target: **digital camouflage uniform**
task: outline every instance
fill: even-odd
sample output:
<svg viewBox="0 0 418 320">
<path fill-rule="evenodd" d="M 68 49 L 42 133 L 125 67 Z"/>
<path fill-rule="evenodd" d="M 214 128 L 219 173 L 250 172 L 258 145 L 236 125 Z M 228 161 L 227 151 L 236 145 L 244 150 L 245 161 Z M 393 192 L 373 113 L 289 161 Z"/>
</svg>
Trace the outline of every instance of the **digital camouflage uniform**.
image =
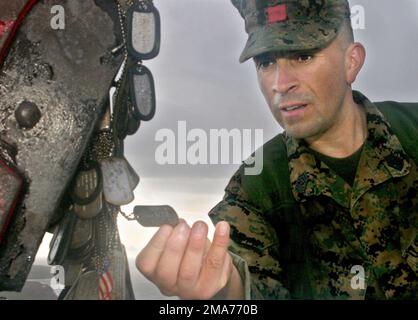
<svg viewBox="0 0 418 320">
<path fill-rule="evenodd" d="M 367 114 L 368 137 L 363 147 L 352 187 L 324 163 L 315 158 L 304 143 L 285 134 L 277 136 L 264 145 L 264 163 L 274 161 L 277 139 L 285 138 L 292 194 L 299 205 L 304 233 L 303 245 L 309 248 L 310 257 L 306 262 L 306 271 L 299 280 L 310 288 L 311 294 L 306 296 L 302 294 L 297 298 L 330 299 L 355 299 L 418 298 L 417 260 L 418 196 L 418 167 L 405 152 L 377 107 L 358 92 L 354 92 L 354 100 L 364 107 Z M 296 298 L 284 284 L 287 272 L 292 272 L 291 268 L 282 268 L 280 246 L 291 249 L 292 243 L 280 243 L 277 230 L 265 213 L 280 215 L 275 210 L 274 190 L 267 193 L 249 194 L 250 188 L 242 183 L 243 179 L 255 179 L 244 175 L 241 167 L 228 184 L 224 198 L 209 214 L 214 224 L 223 219 L 231 224 L 231 241 L 230 250 L 246 286 L 246 298 L 259 299 L 275 299 Z M 351 281 L 356 274 L 350 273 L 352 266 L 361 265 L 365 271 L 365 290 L 352 288 Z M 263 172 L 274 180 L 274 166 L 272 172 Z M 418 110 L 418 105 L 410 105 Z M 280 226 L 285 229 L 293 226 Z M 271 184 L 266 187 L 272 189 Z"/>
</svg>

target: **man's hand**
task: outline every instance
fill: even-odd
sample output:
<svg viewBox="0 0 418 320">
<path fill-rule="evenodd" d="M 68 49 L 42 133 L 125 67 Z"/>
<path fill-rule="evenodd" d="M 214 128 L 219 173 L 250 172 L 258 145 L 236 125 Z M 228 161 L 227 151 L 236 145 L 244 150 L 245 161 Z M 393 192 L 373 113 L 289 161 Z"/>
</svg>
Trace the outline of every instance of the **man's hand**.
<svg viewBox="0 0 418 320">
<path fill-rule="evenodd" d="M 243 288 L 239 274 L 233 265 L 231 257 L 228 253 L 229 233 L 230 229 L 228 222 L 221 222 L 217 224 L 212 244 L 207 238 L 208 228 L 205 222 L 197 221 L 191 229 L 182 219 L 179 224 L 174 228 L 168 225 L 163 225 L 136 258 L 136 265 L 140 272 L 157 286 L 164 295 L 177 296 L 183 299 L 209 299 L 218 294 L 217 298 L 224 298 L 239 299 L 243 297 Z"/>
</svg>

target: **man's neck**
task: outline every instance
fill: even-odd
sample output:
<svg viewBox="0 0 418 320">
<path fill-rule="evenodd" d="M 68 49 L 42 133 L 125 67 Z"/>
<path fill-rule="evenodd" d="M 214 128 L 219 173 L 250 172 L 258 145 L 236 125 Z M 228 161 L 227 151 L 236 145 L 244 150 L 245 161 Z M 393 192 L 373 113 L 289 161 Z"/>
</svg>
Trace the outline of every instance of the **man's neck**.
<svg viewBox="0 0 418 320">
<path fill-rule="evenodd" d="M 339 122 L 332 128 L 322 135 L 306 139 L 305 140 L 308 144 L 310 148 L 320 153 L 330 157 L 339 158 L 345 158 L 356 152 L 363 144 L 367 137 L 367 122 L 366 113 L 363 107 L 355 103 L 353 99 L 351 89 L 349 95 L 344 103 Z"/>
</svg>

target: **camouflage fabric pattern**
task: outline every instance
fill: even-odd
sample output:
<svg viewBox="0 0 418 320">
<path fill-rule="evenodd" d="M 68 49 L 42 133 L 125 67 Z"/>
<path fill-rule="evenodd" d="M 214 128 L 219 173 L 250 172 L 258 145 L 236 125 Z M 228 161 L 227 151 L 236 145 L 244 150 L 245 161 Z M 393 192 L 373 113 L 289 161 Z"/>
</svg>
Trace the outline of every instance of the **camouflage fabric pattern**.
<svg viewBox="0 0 418 320">
<path fill-rule="evenodd" d="M 400 143 L 376 106 L 356 91 L 354 97 L 357 103 L 363 105 L 367 113 L 368 135 L 361 154 L 353 187 L 349 185 L 331 169 L 309 152 L 304 142 L 285 135 L 289 164 L 291 188 L 299 207 L 308 236 L 306 243 L 311 249 L 313 255 L 310 271 L 310 285 L 314 293 L 313 299 L 418 299 L 417 257 L 418 231 L 418 167 L 405 153 Z M 292 298 L 292 293 L 285 286 L 279 247 L 290 245 L 279 241 L 276 231 L 266 218 L 266 213 L 260 208 L 263 198 L 257 204 L 242 187 L 242 176 L 239 171 L 232 178 L 226 189 L 225 197 L 209 214 L 213 222 L 225 220 L 231 224 L 231 239 L 230 251 L 246 260 L 251 276 L 251 299 L 283 299 Z M 361 265 L 365 271 L 365 289 L 352 289 L 351 282 L 354 275 L 350 271 L 354 265 Z"/>
<path fill-rule="evenodd" d="M 260 54 L 275 51 L 286 51 L 309 50 L 323 48 L 334 40 L 338 34 L 344 20 L 350 18 L 350 9 L 347 0 L 232 0 L 233 5 L 236 7 L 245 21 L 245 29 L 249 36 L 248 40 L 239 60 L 241 62 Z"/>
</svg>

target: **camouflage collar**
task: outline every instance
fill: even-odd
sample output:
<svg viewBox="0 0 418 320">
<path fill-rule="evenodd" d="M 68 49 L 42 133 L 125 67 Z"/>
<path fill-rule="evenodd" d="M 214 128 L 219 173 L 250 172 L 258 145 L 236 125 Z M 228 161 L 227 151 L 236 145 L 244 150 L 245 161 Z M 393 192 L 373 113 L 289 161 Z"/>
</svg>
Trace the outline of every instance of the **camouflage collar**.
<svg viewBox="0 0 418 320">
<path fill-rule="evenodd" d="M 356 102 L 364 107 L 367 115 L 368 136 L 364 144 L 360 158 L 353 187 L 348 184 L 331 169 L 309 152 L 306 144 L 303 140 L 299 140 L 287 135 L 285 137 L 289 162 L 290 180 L 294 197 L 298 201 L 305 202 L 307 197 L 324 195 L 332 198 L 343 207 L 352 208 L 361 196 L 374 186 L 382 183 L 394 177 L 401 177 L 408 174 L 410 166 L 408 159 L 398 139 L 393 133 L 390 127 L 377 107 L 359 92 L 353 90 L 353 97 Z"/>
</svg>

